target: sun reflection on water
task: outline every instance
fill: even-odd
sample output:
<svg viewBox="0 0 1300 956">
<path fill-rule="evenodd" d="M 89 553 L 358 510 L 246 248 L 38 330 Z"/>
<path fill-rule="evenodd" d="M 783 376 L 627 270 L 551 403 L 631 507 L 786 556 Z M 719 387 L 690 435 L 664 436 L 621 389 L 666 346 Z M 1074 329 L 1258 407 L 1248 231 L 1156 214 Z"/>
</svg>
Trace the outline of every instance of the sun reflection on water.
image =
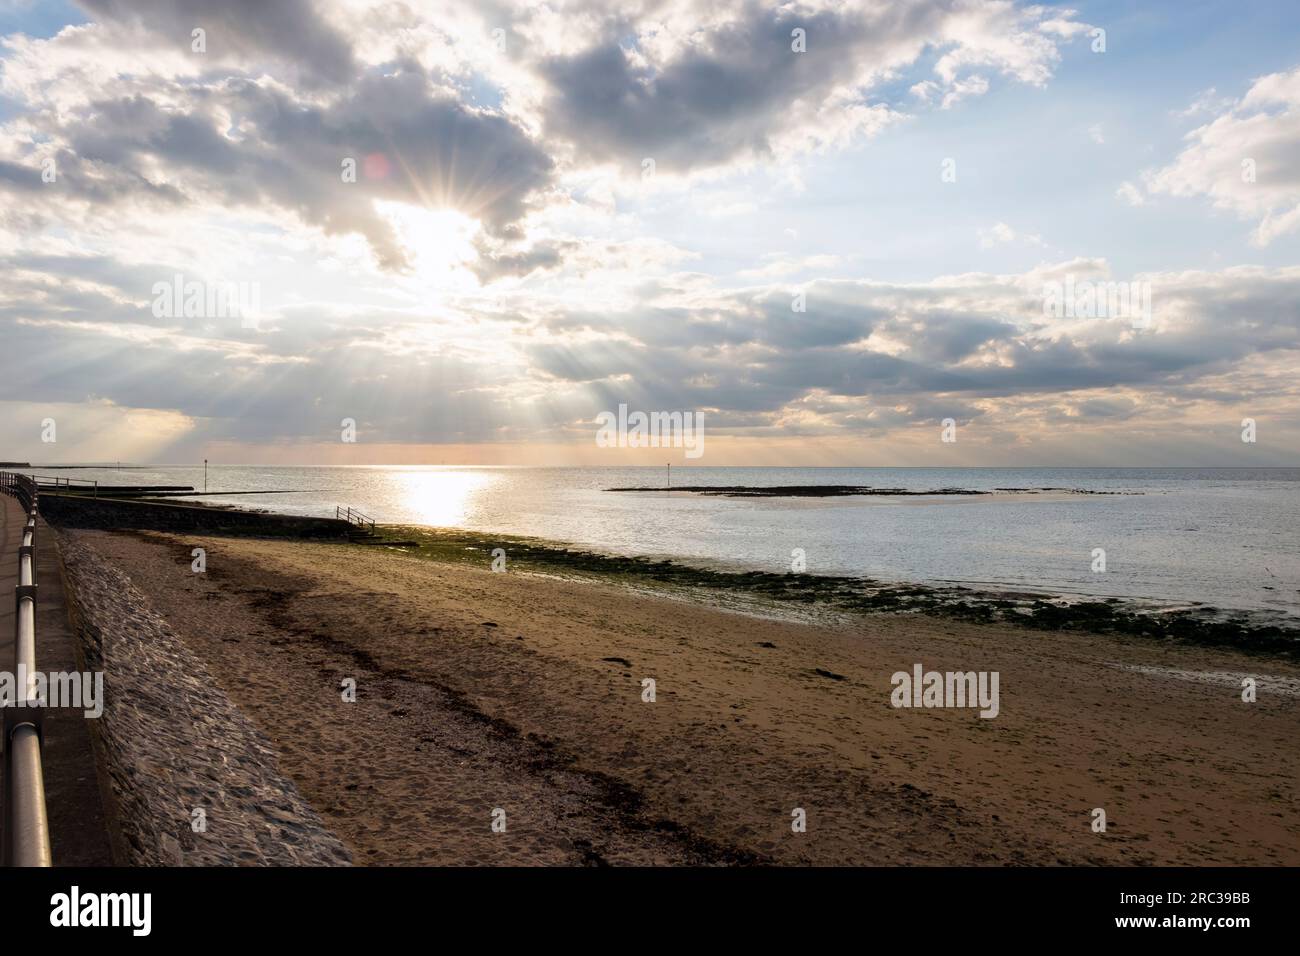
<svg viewBox="0 0 1300 956">
<path fill-rule="evenodd" d="M 475 508 L 479 495 L 496 482 L 498 476 L 484 470 L 463 470 L 451 468 L 432 468 L 392 471 L 389 476 L 394 485 L 393 496 L 400 504 L 409 522 L 433 526 L 463 526 Z"/>
</svg>

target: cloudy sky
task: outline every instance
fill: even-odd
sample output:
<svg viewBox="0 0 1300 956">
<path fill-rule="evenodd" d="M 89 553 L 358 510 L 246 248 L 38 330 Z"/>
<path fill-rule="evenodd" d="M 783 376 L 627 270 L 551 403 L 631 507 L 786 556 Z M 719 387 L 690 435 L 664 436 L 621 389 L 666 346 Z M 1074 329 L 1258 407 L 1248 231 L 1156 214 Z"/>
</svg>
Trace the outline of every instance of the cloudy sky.
<svg viewBox="0 0 1300 956">
<path fill-rule="evenodd" d="M 617 408 L 703 412 L 709 442 L 701 464 L 1300 465 L 1300 6 L 1291 1 L 1023 4 L 1002 0 L 707 0 L 409 0 L 0 0 L 0 459 L 361 463 L 619 463 L 666 458 L 595 447 L 596 415 Z M 1052 289 L 1124 289 L 1150 295 L 1147 315 L 1046 307 Z M 169 309 L 175 276 L 184 287 L 245 289 L 247 311 Z M 356 420 L 357 443 L 340 442 L 342 419 Z M 1242 419 L 1256 420 L 1257 442 L 1241 442 Z M 956 422 L 956 443 L 940 442 L 944 419 Z M 44 420 L 55 420 L 57 442 L 42 443 Z"/>
</svg>

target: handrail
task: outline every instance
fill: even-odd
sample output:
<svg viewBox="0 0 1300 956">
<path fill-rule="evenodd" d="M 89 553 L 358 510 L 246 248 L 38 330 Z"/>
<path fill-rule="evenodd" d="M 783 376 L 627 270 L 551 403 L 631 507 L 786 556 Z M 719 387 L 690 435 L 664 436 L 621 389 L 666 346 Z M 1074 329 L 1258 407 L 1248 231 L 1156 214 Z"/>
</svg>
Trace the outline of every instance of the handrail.
<svg viewBox="0 0 1300 956">
<path fill-rule="evenodd" d="M 344 506 L 336 505 L 336 519 L 345 520 L 350 524 L 355 524 L 359 527 L 363 528 L 368 527 L 372 533 L 376 524 L 374 519 L 350 507 L 344 508 Z"/>
<path fill-rule="evenodd" d="M 5 780 L 2 862 L 8 866 L 52 866 L 52 861 L 41 757 L 41 702 L 37 692 L 35 606 L 37 590 L 35 556 L 36 520 L 38 512 L 39 484 L 30 476 L 0 471 L 0 491 L 18 499 L 27 515 L 19 550 L 19 583 L 15 589 L 16 603 L 14 678 L 23 678 L 19 700 L 4 702 L 4 742 Z"/>
<path fill-rule="evenodd" d="M 84 486 L 87 490 L 93 490 L 93 496 L 97 498 L 98 484 L 98 479 L 86 479 L 64 476 L 55 476 L 35 474 L 30 474 L 26 476 L 35 479 L 38 488 L 44 486 L 48 488 L 51 482 L 55 490 L 61 487 L 74 490 L 73 482 L 76 482 L 78 487 Z"/>
</svg>

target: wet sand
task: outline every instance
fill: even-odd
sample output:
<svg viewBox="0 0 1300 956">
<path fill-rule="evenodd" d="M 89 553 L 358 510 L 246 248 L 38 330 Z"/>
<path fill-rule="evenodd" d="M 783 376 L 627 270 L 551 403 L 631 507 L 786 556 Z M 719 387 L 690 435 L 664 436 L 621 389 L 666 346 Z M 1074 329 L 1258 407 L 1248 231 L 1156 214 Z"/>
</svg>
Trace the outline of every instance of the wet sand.
<svg viewBox="0 0 1300 956">
<path fill-rule="evenodd" d="M 783 864 L 1298 864 L 1300 857 L 1297 666 L 1236 651 L 960 622 L 919 615 L 861 615 L 824 625 L 738 613 L 609 585 L 544 577 L 436 562 L 387 549 L 269 540 L 80 531 L 66 532 L 123 571 L 275 750 L 280 768 L 360 864 L 778 863 Z M 894 709 L 890 676 L 919 662 L 927 669 L 1000 672 L 1000 714 L 989 721 L 970 709 Z M 1241 702 L 1239 674 L 1263 677 L 1257 703 Z M 189 569 L 194 546 L 207 549 L 207 573 Z M 1092 832 L 1092 809 L 1105 808 L 1108 832 Z M 806 810 L 807 832 L 791 832 L 793 809 Z M 357 701 L 344 702 L 339 684 L 356 680 Z M 656 701 L 642 701 L 644 678 L 656 681 Z M 496 809 L 505 811 L 505 833 L 491 829 Z"/>
</svg>

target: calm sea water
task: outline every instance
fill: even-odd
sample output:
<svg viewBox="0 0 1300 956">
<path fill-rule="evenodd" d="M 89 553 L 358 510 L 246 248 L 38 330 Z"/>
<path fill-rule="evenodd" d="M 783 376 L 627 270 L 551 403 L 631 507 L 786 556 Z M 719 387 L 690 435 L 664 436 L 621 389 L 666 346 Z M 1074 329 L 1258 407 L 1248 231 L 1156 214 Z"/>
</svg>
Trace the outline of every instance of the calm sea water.
<svg viewBox="0 0 1300 956">
<path fill-rule="evenodd" d="M 1001 587 L 1063 595 L 1113 596 L 1173 604 L 1193 602 L 1300 617 L 1300 469 L 1142 469 L 674 468 L 673 483 L 727 485 L 854 484 L 911 489 L 1062 486 L 1097 491 L 1138 492 L 1121 496 L 796 499 L 730 499 L 661 492 L 627 494 L 603 491 L 612 486 L 664 485 L 664 470 L 641 468 L 380 467 L 316 468 L 210 466 L 207 487 L 213 491 L 297 489 L 301 494 L 197 498 L 296 514 L 331 515 L 339 504 L 359 509 L 378 520 L 547 537 L 621 554 L 673 557 L 716 566 L 789 571 L 792 549 L 804 548 L 810 573 L 864 575 L 885 580 Z M 203 466 L 156 466 L 134 471 L 70 470 L 49 473 L 107 483 L 203 484 Z M 1093 548 L 1105 548 L 1107 572 L 1092 572 Z"/>
</svg>

